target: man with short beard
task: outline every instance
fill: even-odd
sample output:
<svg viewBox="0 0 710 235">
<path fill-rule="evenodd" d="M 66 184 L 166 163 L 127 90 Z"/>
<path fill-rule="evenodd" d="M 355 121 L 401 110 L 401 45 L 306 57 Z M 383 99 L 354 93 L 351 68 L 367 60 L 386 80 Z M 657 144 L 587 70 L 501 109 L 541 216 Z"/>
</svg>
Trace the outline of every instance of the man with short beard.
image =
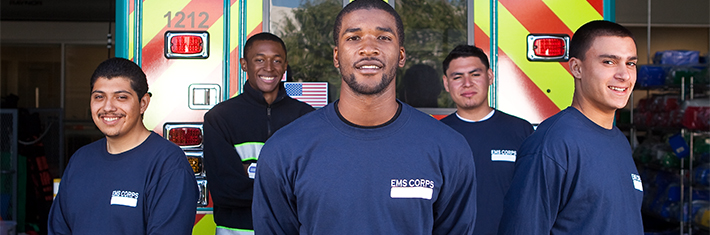
<svg viewBox="0 0 710 235">
<path fill-rule="evenodd" d="M 57 195 L 50 210 L 48 225 L 49 234 L 191 234 L 194 221 L 198 190 L 194 174 L 183 151 L 177 146 L 157 134 L 146 129 L 142 121 L 142 117 L 148 106 L 151 96 L 148 90 L 146 76 L 138 65 L 128 60 L 120 58 L 113 58 L 105 61 L 98 66 L 91 78 L 91 99 L 90 103 L 92 119 L 100 131 L 104 133 L 105 137 L 81 148 L 72 156 L 62 178 Z"/>
<path fill-rule="evenodd" d="M 391 6 L 380 0 L 359 0 L 349 3 L 337 16 L 333 33 L 336 46 L 333 50 L 334 66 L 339 68 L 343 80 L 339 100 L 304 116 L 283 128 L 267 141 L 260 154 L 255 180 L 253 210 L 255 234 L 472 234 L 475 220 L 475 168 L 471 152 L 465 139 L 461 135 L 437 120 L 396 99 L 395 85 L 396 69 L 405 65 L 404 33 L 401 19 Z"/>
</svg>

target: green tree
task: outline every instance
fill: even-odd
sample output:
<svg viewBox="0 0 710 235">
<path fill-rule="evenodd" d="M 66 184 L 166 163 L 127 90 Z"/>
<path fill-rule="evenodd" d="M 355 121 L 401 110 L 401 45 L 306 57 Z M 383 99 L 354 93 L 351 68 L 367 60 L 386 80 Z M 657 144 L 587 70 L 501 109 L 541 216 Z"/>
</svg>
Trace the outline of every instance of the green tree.
<svg viewBox="0 0 710 235">
<path fill-rule="evenodd" d="M 467 9 L 465 0 L 398 0 L 396 9 L 402 19 L 405 30 L 405 45 L 407 56 L 407 61 L 405 66 L 398 74 L 398 91 L 403 91 L 403 77 L 406 70 L 415 65 L 420 64 L 428 65 L 434 68 L 439 75 L 436 79 L 440 81 L 443 74 L 442 67 L 442 62 L 448 53 L 457 45 L 467 43 L 467 22 L 466 13 Z M 449 94 L 445 92 L 442 85 L 442 89 L 438 99 L 439 107 L 453 107 L 454 105 L 450 98 Z M 404 99 L 400 94 L 399 98 Z"/>
<path fill-rule="evenodd" d="M 329 82 L 329 86 L 331 96 L 338 97 L 341 80 L 338 70 L 334 67 L 333 60 L 333 52 L 334 44 L 332 34 L 335 19 L 338 13 L 342 8 L 342 1 L 336 0 L 306 0 L 301 3 L 300 8 L 293 8 L 293 18 L 286 18 L 280 33 L 288 49 L 289 63 L 294 81 L 324 81 Z"/>
</svg>

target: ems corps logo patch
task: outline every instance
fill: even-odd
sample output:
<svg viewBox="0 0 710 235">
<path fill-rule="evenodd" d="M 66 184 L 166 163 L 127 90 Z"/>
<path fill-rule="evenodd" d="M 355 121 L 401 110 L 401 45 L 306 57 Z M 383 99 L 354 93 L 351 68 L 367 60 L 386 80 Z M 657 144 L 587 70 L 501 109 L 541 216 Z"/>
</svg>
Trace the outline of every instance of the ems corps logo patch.
<svg viewBox="0 0 710 235">
<path fill-rule="evenodd" d="M 136 207 L 138 198 L 140 193 L 124 190 L 114 190 L 112 193 L 111 202 L 110 200 L 111 205 L 116 205 L 132 207 Z"/>
</svg>

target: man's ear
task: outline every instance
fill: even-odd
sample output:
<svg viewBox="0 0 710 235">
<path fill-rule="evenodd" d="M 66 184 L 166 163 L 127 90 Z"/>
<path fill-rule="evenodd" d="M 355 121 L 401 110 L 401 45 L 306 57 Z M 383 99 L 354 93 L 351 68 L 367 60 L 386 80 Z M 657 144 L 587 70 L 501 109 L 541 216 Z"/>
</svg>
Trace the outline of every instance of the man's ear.
<svg viewBox="0 0 710 235">
<path fill-rule="evenodd" d="M 339 66 L 338 53 L 338 48 L 337 46 L 333 48 L 333 58 L 334 66 L 337 68 L 341 67 Z"/>
<path fill-rule="evenodd" d="M 147 92 L 147 93 L 143 95 L 143 96 L 140 100 L 140 112 L 142 115 L 146 111 L 148 106 L 150 102 L 151 97 L 151 93 Z"/>
<path fill-rule="evenodd" d="M 582 73 L 582 65 L 581 67 L 582 62 L 581 60 L 575 57 L 571 57 L 569 60 L 569 65 L 570 71 L 572 74 L 574 78 L 580 78 Z"/>
<path fill-rule="evenodd" d="M 447 75 L 442 75 L 443 84 L 446 91 L 446 92 L 450 92 L 449 89 L 448 84 L 448 80 L 446 76 Z"/>
<path fill-rule="evenodd" d="M 247 72 L 247 60 L 244 58 L 240 58 L 240 61 L 239 59 L 241 69 L 245 72 Z"/>
<path fill-rule="evenodd" d="M 405 49 L 404 47 L 400 47 L 399 53 L 399 57 L 398 66 L 401 68 L 403 68 L 405 64 L 406 60 L 406 54 Z"/>
<path fill-rule="evenodd" d="M 493 84 L 494 80 L 494 76 L 493 72 L 491 68 L 490 67 L 487 71 L 489 86 Z"/>
</svg>

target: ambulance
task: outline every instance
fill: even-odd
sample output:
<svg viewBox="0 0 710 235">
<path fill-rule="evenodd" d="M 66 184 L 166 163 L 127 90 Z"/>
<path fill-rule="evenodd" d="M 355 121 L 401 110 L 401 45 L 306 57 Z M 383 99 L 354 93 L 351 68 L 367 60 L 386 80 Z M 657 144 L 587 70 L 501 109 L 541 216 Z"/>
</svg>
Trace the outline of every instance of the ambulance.
<svg viewBox="0 0 710 235">
<path fill-rule="evenodd" d="M 211 234 L 215 231 L 208 183 L 205 179 L 206 172 L 202 165 L 202 117 L 215 104 L 241 93 L 247 77 L 238 65 L 243 46 L 249 36 L 264 31 L 270 32 L 272 17 L 287 14 L 283 7 L 275 7 L 275 2 L 290 2 L 274 0 L 117 0 L 115 49 L 117 57 L 130 59 L 142 67 L 147 76 L 152 98 L 150 107 L 143 117 L 147 128 L 160 134 L 183 148 L 193 168 L 201 193 L 197 208 L 193 234 Z M 570 38 L 575 30 L 588 21 L 602 19 L 614 21 L 615 0 L 479 0 L 457 1 L 451 0 L 447 3 L 465 5 L 467 22 L 466 43 L 481 47 L 490 57 L 495 79 L 490 89 L 490 106 L 537 124 L 571 104 L 574 84 L 567 64 Z M 317 99 L 305 101 L 317 108 L 327 104 L 327 88 L 333 86 L 322 81 Z M 453 108 L 427 108 L 422 110 L 439 119 L 451 113 Z M 425 4 L 435 0 L 388 0 L 396 9 L 407 4 Z M 301 0 L 300 4 L 317 5 L 328 0 Z M 332 0 L 344 6 L 349 0 Z"/>
</svg>

